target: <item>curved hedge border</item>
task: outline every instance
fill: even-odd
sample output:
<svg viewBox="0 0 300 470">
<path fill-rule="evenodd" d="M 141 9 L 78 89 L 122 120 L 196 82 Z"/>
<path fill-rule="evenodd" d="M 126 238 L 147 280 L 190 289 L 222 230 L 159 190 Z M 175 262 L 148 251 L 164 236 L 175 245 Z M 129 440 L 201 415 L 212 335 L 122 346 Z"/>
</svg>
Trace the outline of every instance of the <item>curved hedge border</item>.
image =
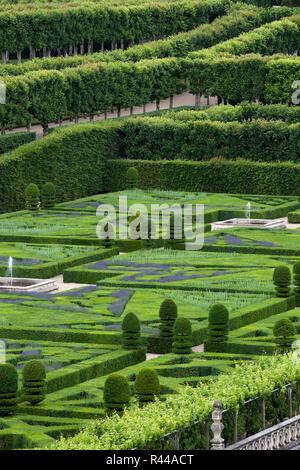
<svg viewBox="0 0 300 470">
<path fill-rule="evenodd" d="M 34 132 L 21 132 L 12 134 L 6 135 L 4 135 L 0 136 L 0 154 L 3 154 L 9 152 L 26 143 L 36 140 L 36 133 Z"/>
</svg>

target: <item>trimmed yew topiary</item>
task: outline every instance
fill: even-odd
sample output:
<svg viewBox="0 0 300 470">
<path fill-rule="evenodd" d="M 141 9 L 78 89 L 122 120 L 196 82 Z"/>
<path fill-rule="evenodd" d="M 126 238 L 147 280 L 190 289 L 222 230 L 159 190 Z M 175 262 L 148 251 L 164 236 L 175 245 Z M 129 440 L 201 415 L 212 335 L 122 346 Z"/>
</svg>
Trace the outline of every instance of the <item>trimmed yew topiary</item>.
<svg viewBox="0 0 300 470">
<path fill-rule="evenodd" d="M 290 292 L 291 274 L 289 267 L 285 266 L 286 265 L 282 265 L 277 267 L 274 269 L 273 277 L 273 281 L 275 286 L 276 296 L 279 297 L 289 297 Z"/>
<path fill-rule="evenodd" d="M 140 321 L 134 313 L 128 313 L 124 318 L 122 322 L 122 342 L 123 348 L 127 350 L 131 350 L 138 349 L 140 345 L 140 340 L 141 332 Z"/>
<path fill-rule="evenodd" d="M 173 337 L 173 332 L 174 324 L 176 320 L 177 316 L 177 306 L 175 302 L 171 299 L 165 299 L 160 306 L 159 315 L 161 323 L 159 324 L 160 335 L 162 338 L 166 338 L 168 339 Z"/>
<path fill-rule="evenodd" d="M 131 398 L 131 394 L 129 382 L 127 378 L 121 374 L 115 373 L 108 376 L 105 382 L 103 395 L 104 403 L 105 407 L 109 409 L 122 410 L 125 406 L 129 404 Z"/>
<path fill-rule="evenodd" d="M 13 413 L 16 409 L 17 403 L 18 377 L 17 369 L 12 364 L 8 363 L 0 363 L 0 416 L 6 416 Z"/>
<path fill-rule="evenodd" d="M 138 188 L 139 176 L 138 170 L 134 167 L 129 167 L 126 173 L 126 189 L 134 189 Z"/>
<path fill-rule="evenodd" d="M 46 376 L 46 371 L 44 363 L 41 360 L 34 359 L 25 363 L 25 364 L 22 370 L 23 384 L 23 389 L 22 389 L 24 400 L 29 402 L 32 404 L 37 404 L 45 399 L 46 391 L 46 386 L 45 382 Z"/>
<path fill-rule="evenodd" d="M 156 369 L 145 368 L 141 369 L 137 375 L 134 385 L 134 391 L 136 396 L 140 402 L 147 402 L 154 401 L 155 397 L 160 395 L 160 384 L 158 375 Z"/>
<path fill-rule="evenodd" d="M 48 182 L 43 185 L 41 192 L 42 208 L 46 209 L 50 208 L 54 206 L 56 201 L 56 190 L 55 186 L 52 182 Z"/>
<path fill-rule="evenodd" d="M 299 307 L 300 307 L 300 262 L 298 262 L 294 264 L 293 269 L 293 282 L 295 286 L 294 288 L 294 292 L 296 301 L 296 306 Z"/>
<path fill-rule="evenodd" d="M 191 350 L 192 342 L 192 332 L 191 321 L 186 318 L 180 317 L 176 319 L 174 326 L 173 337 L 172 352 L 176 354 L 189 354 L 193 351 Z"/>
<path fill-rule="evenodd" d="M 205 347 L 205 351 L 218 352 L 224 352 L 224 344 L 228 340 L 229 318 L 229 313 L 227 309 L 222 303 L 217 303 L 212 305 L 209 311 L 208 322 L 208 335 L 207 339 L 204 343 Z"/>
<path fill-rule="evenodd" d="M 26 209 L 30 210 L 35 211 L 40 209 L 40 191 L 37 185 L 33 183 L 31 183 L 26 187 L 25 192 Z"/>
<path fill-rule="evenodd" d="M 296 332 L 295 328 L 292 322 L 289 318 L 283 318 L 278 320 L 275 324 L 273 328 L 273 333 L 275 340 L 281 353 L 289 350 L 292 344 L 295 340 L 295 336 Z"/>
</svg>

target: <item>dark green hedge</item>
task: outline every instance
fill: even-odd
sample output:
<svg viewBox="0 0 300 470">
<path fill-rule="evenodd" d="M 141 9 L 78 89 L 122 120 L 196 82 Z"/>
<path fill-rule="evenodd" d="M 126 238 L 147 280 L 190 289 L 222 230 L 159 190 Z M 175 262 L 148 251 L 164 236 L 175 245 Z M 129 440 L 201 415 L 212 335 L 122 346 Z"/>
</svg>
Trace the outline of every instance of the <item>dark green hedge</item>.
<svg viewBox="0 0 300 470">
<path fill-rule="evenodd" d="M 26 143 L 36 140 L 36 133 L 34 132 L 21 132 L 12 134 L 5 135 L 1 135 L 0 138 L 0 154 L 8 153 L 9 152 Z"/>
<path fill-rule="evenodd" d="M 292 195 L 300 195 L 299 189 L 300 185 L 300 165 L 289 162 L 283 163 L 260 163 L 243 160 L 229 161 L 222 159 L 214 159 L 209 161 L 199 162 L 177 161 L 158 161 L 126 160 L 108 161 L 107 168 L 106 189 L 112 191 L 123 189 L 122 176 L 128 167 L 134 163 L 139 172 L 141 189 L 156 188 L 167 190 L 196 191 L 218 192 L 244 194 L 246 189 L 248 194 Z"/>
<path fill-rule="evenodd" d="M 30 46 L 37 47 L 65 47 L 76 44 L 83 44 L 87 41 L 93 40 L 97 42 L 116 42 L 122 39 L 127 42 L 134 42 L 140 40 L 150 40 L 156 37 L 168 36 L 175 33 L 188 30 L 203 22 L 208 22 L 225 13 L 226 7 L 230 4 L 229 0 L 207 0 L 193 1 L 146 3 L 138 5 L 113 6 L 88 2 L 81 4 L 47 4 L 46 8 L 41 4 L 21 8 L 12 6 L 0 10 L 0 28 L 2 32 L 0 40 L 0 50 L 7 50 L 11 52 L 21 51 Z"/>
</svg>

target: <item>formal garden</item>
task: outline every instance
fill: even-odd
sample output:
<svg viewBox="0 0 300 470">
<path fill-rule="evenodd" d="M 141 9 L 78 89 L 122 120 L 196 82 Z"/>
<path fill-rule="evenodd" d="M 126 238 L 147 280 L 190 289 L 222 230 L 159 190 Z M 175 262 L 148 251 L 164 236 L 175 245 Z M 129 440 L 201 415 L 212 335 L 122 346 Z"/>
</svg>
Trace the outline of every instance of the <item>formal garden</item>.
<svg viewBox="0 0 300 470">
<path fill-rule="evenodd" d="M 213 441 L 212 412 L 218 405 L 222 412 L 224 446 L 232 444 L 300 413 L 300 370 L 299 359 L 300 329 L 300 0 L 164 0 L 86 1 L 0 0 L 0 212 L 0 449 L 105 450 L 209 450 Z M 204 208 L 200 225 L 192 211 L 189 228 L 177 237 L 176 220 L 184 227 L 186 206 Z M 174 106 L 177 97 L 194 96 L 194 106 Z M 161 214 L 153 237 L 153 206 L 159 206 Z M 201 228 L 202 246 L 197 249 L 195 230 Z M 166 220 L 167 207 L 173 207 L 173 214 Z M 101 222 L 106 235 L 98 236 Z M 136 237 L 130 231 L 135 223 Z"/>
</svg>

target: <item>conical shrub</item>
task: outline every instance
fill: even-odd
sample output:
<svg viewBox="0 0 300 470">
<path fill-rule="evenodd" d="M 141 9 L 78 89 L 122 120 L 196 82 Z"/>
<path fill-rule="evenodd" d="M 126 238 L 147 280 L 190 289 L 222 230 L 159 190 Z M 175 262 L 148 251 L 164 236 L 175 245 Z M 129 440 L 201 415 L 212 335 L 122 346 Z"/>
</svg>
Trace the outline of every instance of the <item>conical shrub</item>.
<svg viewBox="0 0 300 470">
<path fill-rule="evenodd" d="M 123 348 L 127 350 L 131 350 L 138 349 L 140 346 L 141 329 L 140 325 L 140 321 L 134 313 L 128 313 L 123 319 L 121 328 L 122 330 L 122 342 Z"/>
<path fill-rule="evenodd" d="M 282 265 L 275 268 L 273 274 L 273 280 L 275 287 L 276 296 L 279 297 L 289 297 L 290 293 L 291 273 L 289 267 L 284 265 Z"/>
<path fill-rule="evenodd" d="M 160 336 L 163 338 L 168 338 L 168 339 L 173 337 L 173 330 L 175 321 L 177 317 L 177 306 L 175 302 L 171 299 L 166 299 L 161 303 L 159 312 L 160 322 L 159 328 L 160 332 Z"/>
<path fill-rule="evenodd" d="M 8 363 L 0 363 L 0 416 L 6 416 L 13 413 L 16 409 L 17 403 L 18 377 L 17 369 L 12 364 Z"/>
<path fill-rule="evenodd" d="M 32 404 L 37 404 L 45 399 L 46 389 L 45 378 L 46 380 L 46 371 L 44 363 L 42 361 L 33 359 L 25 363 L 25 364 L 22 370 L 23 383 L 23 387 L 22 391 L 24 400 L 29 402 Z"/>
<path fill-rule="evenodd" d="M 192 329 L 190 321 L 187 318 L 180 317 L 175 321 L 174 328 L 173 337 L 172 352 L 176 354 L 189 354 L 193 351 L 191 349 L 192 343 Z"/>
<path fill-rule="evenodd" d="M 153 401 L 156 396 L 159 396 L 160 392 L 160 384 L 157 372 L 155 369 L 147 368 L 143 368 L 145 369 L 141 369 L 137 375 L 134 385 L 134 389 L 135 395 L 139 401 L 144 402 L 148 402 Z"/>
<path fill-rule="evenodd" d="M 296 301 L 296 306 L 299 307 L 300 307 L 300 262 L 298 262 L 294 264 L 293 269 L 293 282 L 295 286 L 294 289 L 294 293 Z"/>
<path fill-rule="evenodd" d="M 105 382 L 104 389 L 103 400 L 104 398 L 104 404 L 106 408 L 111 409 L 122 410 L 125 406 L 129 404 L 131 398 L 131 394 L 129 382 L 127 378 L 121 374 L 115 373 L 108 376 Z"/>
<path fill-rule="evenodd" d="M 296 331 L 294 326 L 292 322 L 289 318 L 283 318 L 278 320 L 275 324 L 273 328 L 273 334 L 275 338 L 276 343 L 278 344 L 278 348 L 280 352 L 284 352 L 289 350 L 295 338 Z"/>
<path fill-rule="evenodd" d="M 31 183 L 26 187 L 25 192 L 26 209 L 33 211 L 39 210 L 40 208 L 40 191 L 37 185 L 33 183 Z"/>
<path fill-rule="evenodd" d="M 129 167 L 126 173 L 126 189 L 134 189 L 138 188 L 139 177 L 139 173 L 137 169 L 134 167 Z"/>
<path fill-rule="evenodd" d="M 56 202 L 56 190 L 55 186 L 52 182 L 48 182 L 43 185 L 43 186 L 41 190 L 42 208 L 46 209 L 50 208 L 54 206 Z"/>
<path fill-rule="evenodd" d="M 224 352 L 225 348 L 225 344 L 228 338 L 229 320 L 229 313 L 227 309 L 222 303 L 217 303 L 212 305 L 209 311 L 208 322 L 208 336 L 204 343 L 205 347 L 205 351 L 216 352 Z"/>
</svg>

